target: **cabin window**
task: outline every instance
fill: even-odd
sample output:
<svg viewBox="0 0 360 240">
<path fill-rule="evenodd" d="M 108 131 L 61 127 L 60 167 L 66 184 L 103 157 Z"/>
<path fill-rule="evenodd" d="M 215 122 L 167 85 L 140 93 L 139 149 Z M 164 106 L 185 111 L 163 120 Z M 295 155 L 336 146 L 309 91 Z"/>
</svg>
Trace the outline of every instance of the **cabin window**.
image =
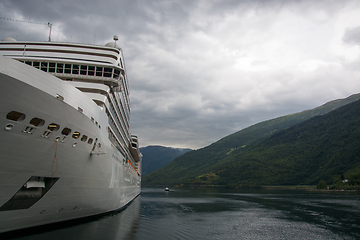
<svg viewBox="0 0 360 240">
<path fill-rule="evenodd" d="M 51 62 L 53 63 L 49 63 L 49 72 L 55 72 L 55 63 Z"/>
<path fill-rule="evenodd" d="M 88 66 L 88 75 L 93 76 L 95 75 L 95 66 Z"/>
<path fill-rule="evenodd" d="M 81 138 L 81 140 L 82 142 L 86 142 L 88 137 L 85 135 L 84 134 Z"/>
<path fill-rule="evenodd" d="M 65 72 L 66 74 L 70 74 L 71 72 L 71 64 L 65 64 Z"/>
<path fill-rule="evenodd" d="M 58 131 L 60 127 L 59 125 L 55 123 L 52 123 L 48 125 L 48 128 L 49 130 L 55 132 L 53 131 Z"/>
<path fill-rule="evenodd" d="M 45 123 L 46 122 L 42 119 L 38 118 L 34 117 L 36 118 L 31 119 L 30 124 L 34 126 L 39 127 L 43 126 Z"/>
<path fill-rule="evenodd" d="M 81 75 L 86 75 L 87 73 L 87 66 L 85 65 L 81 65 L 80 72 Z"/>
<path fill-rule="evenodd" d="M 38 62 L 33 62 L 33 67 L 38 68 L 39 70 L 40 63 Z"/>
<path fill-rule="evenodd" d="M 59 73 L 63 73 L 63 72 L 64 68 L 63 70 L 64 66 L 62 63 L 57 63 L 57 71 L 55 72 Z"/>
<path fill-rule="evenodd" d="M 118 79 L 119 78 L 120 70 L 116 69 L 114 69 L 113 79 L 114 77 L 114 79 Z"/>
<path fill-rule="evenodd" d="M 75 131 L 72 136 L 74 139 L 78 139 L 79 138 L 81 134 L 79 132 Z"/>
<path fill-rule="evenodd" d="M 41 70 L 47 72 L 48 64 L 47 62 L 41 62 Z"/>
<path fill-rule="evenodd" d="M 104 77 L 109 77 L 109 79 L 112 75 L 112 68 L 104 68 Z"/>
<path fill-rule="evenodd" d="M 93 143 L 93 139 L 91 138 L 89 138 L 88 143 L 88 144 L 92 144 Z"/>
<path fill-rule="evenodd" d="M 61 133 L 66 136 L 67 136 L 71 133 L 71 129 L 65 127 L 62 131 Z"/>
<path fill-rule="evenodd" d="M 76 64 L 73 65 L 72 74 L 79 74 L 79 65 L 74 65 Z"/>
<path fill-rule="evenodd" d="M 7 119 L 15 121 L 23 121 L 25 118 L 26 117 L 25 114 L 19 112 L 13 111 L 12 111 L 8 113 L 6 117 Z"/>
<path fill-rule="evenodd" d="M 96 67 L 96 76 L 100 76 L 101 78 L 102 74 L 103 68 L 101 67 Z"/>
<path fill-rule="evenodd" d="M 55 123 L 50 123 L 52 124 L 49 124 L 47 129 L 49 130 L 45 130 L 43 134 L 41 136 L 45 138 L 49 138 L 52 133 L 53 132 L 58 131 L 60 127 L 59 125 Z M 57 137 L 55 141 L 57 141 L 60 139 L 58 138 Z"/>
<path fill-rule="evenodd" d="M 25 61 L 25 65 L 26 64 L 30 66 L 32 66 L 32 62 L 30 61 Z"/>
</svg>

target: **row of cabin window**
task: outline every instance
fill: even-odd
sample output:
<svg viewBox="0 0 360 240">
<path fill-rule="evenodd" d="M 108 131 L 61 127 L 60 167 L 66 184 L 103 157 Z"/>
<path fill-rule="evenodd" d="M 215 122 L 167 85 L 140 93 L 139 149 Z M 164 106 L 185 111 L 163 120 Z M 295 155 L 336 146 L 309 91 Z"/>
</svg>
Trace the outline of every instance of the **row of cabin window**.
<svg viewBox="0 0 360 240">
<path fill-rule="evenodd" d="M 94 76 L 111 78 L 111 77 L 115 79 L 119 79 L 120 73 L 120 71 L 121 70 L 107 67 L 92 66 L 75 64 L 69 64 L 50 62 L 25 61 L 22 62 L 26 63 L 26 64 L 50 73 L 60 73 L 82 75 Z"/>
<path fill-rule="evenodd" d="M 7 114 L 6 118 L 10 120 L 17 121 L 22 121 L 26 118 L 25 114 L 19 112 L 13 111 L 12 111 Z M 77 139 L 81 138 L 80 140 L 84 142 L 88 141 L 88 144 L 92 144 L 94 139 L 90 138 L 89 138 L 85 135 L 81 136 L 80 132 L 75 131 L 72 135 L 72 138 Z M 36 118 L 31 119 L 29 123 L 34 126 L 37 127 L 41 127 L 45 124 L 45 120 L 38 118 L 34 117 Z M 47 129 L 51 132 L 55 132 L 59 130 L 61 126 L 55 123 L 52 123 L 48 125 Z M 61 135 L 68 136 L 72 131 L 72 130 L 66 127 L 61 131 Z"/>
</svg>

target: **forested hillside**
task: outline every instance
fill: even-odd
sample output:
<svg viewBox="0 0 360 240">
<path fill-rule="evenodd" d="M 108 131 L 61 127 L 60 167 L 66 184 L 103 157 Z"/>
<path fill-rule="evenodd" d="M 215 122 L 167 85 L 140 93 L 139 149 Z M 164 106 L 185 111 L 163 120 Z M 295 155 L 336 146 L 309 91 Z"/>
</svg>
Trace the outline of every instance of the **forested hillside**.
<svg viewBox="0 0 360 240">
<path fill-rule="evenodd" d="M 228 158 L 223 160 L 224 165 L 215 171 L 220 180 L 216 183 L 222 185 L 254 184 L 263 185 L 285 185 L 308 184 L 316 184 L 323 179 L 329 184 L 333 183 L 333 178 L 345 173 L 360 166 L 360 101 L 356 101 L 331 112 L 325 115 L 315 117 L 275 134 L 262 142 L 254 145 L 247 149 L 238 149 L 228 156 Z"/>
<path fill-rule="evenodd" d="M 344 146 L 340 149 L 329 152 L 328 147 L 321 150 L 313 151 L 323 147 L 326 142 L 315 136 L 319 134 L 326 140 L 326 136 L 336 138 L 335 142 L 340 143 L 348 141 L 346 133 L 341 134 L 334 130 L 337 120 L 341 114 L 335 113 L 327 114 L 333 110 L 353 102 L 359 99 L 359 94 L 343 99 L 330 102 L 316 108 L 298 113 L 285 116 L 259 123 L 228 136 L 204 148 L 189 152 L 177 158 L 169 164 L 148 175 L 143 178 L 143 186 L 171 185 L 203 183 L 208 184 L 217 184 L 231 186 L 236 186 L 240 184 L 314 184 L 321 175 L 330 182 L 331 175 L 346 170 L 348 162 L 344 163 L 345 155 L 354 156 L 354 152 L 349 152 L 352 146 Z M 300 147 L 296 148 L 288 142 L 281 142 L 280 136 L 293 136 L 295 130 L 301 127 L 302 127 L 298 136 L 293 144 Z M 356 133 L 353 128 L 356 128 L 356 117 L 351 120 L 349 118 L 355 114 L 350 114 L 341 124 L 344 131 L 350 127 L 345 123 L 347 118 L 355 125 L 350 129 Z M 318 153 L 311 159 L 320 159 L 320 163 L 307 159 L 310 155 L 305 153 Z M 315 130 L 326 131 L 318 126 L 322 126 L 330 131 L 323 133 L 316 133 Z M 319 172 L 313 172 L 309 175 L 308 169 L 318 168 Z M 317 120 L 321 118 L 323 122 L 313 126 Z M 338 145 L 332 143 L 326 146 L 333 148 Z M 352 109 L 343 108 L 342 113 Z M 347 106 L 355 108 L 356 104 Z M 303 130 L 310 127 L 311 131 Z M 336 156 L 342 156 L 339 161 Z M 333 120 L 324 120 L 328 117 Z M 316 142 L 307 142 L 312 139 Z M 331 118 L 332 114 L 338 115 Z M 344 154 L 339 153 L 344 150 Z"/>
<path fill-rule="evenodd" d="M 148 147 L 144 147 L 140 148 L 140 152 L 141 152 L 143 156 L 142 161 L 142 175 L 144 176 L 164 166 L 172 161 L 177 157 L 183 154 L 192 150 L 193 149 L 174 148 L 170 147 L 158 146 L 146 146 Z"/>
</svg>

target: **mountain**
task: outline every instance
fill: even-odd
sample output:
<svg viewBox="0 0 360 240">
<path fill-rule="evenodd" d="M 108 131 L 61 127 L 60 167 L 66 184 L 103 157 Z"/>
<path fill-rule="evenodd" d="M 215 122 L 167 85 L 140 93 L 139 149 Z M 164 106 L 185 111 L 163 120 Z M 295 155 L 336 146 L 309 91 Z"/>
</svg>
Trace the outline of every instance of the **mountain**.
<svg viewBox="0 0 360 240">
<path fill-rule="evenodd" d="M 319 107 L 309 110 L 294 114 L 288 115 L 259 123 L 232 134 L 204 148 L 189 152 L 177 158 L 169 164 L 146 176 L 142 181 L 142 186 L 172 185 L 176 185 L 188 182 L 201 181 L 205 179 L 209 182 L 220 184 L 236 184 L 231 179 L 248 182 L 266 184 L 293 184 L 299 180 L 297 177 L 294 181 L 288 180 L 284 181 L 276 180 L 267 181 L 263 178 L 260 182 L 260 177 L 252 177 L 251 173 L 261 174 L 256 171 L 256 166 L 258 167 L 265 162 L 260 161 L 256 165 L 257 160 L 252 161 L 249 156 L 247 162 L 250 166 L 244 166 L 240 164 L 243 155 L 250 153 L 254 154 L 254 151 L 261 151 L 266 152 L 265 145 L 260 145 L 264 142 L 269 141 L 280 133 L 317 116 L 324 116 L 336 109 L 354 102 L 360 99 L 360 94 L 356 94 L 344 99 L 337 100 L 329 102 Z M 240 174 L 246 174 L 247 178 L 242 178 L 236 177 Z M 306 183 L 312 183 L 314 182 L 307 178 Z M 246 167 L 244 173 L 239 166 Z M 225 182 L 226 172 L 230 176 Z M 286 174 L 286 168 L 283 168 L 282 174 Z M 270 170 L 266 175 L 271 175 Z M 277 148 L 273 146 L 273 151 Z M 253 166 L 254 169 L 248 168 Z M 286 153 L 278 153 L 283 155 Z M 230 171 L 231 167 L 234 170 Z M 271 166 L 275 169 L 277 167 Z M 257 148 L 256 150 L 250 151 Z"/>
<path fill-rule="evenodd" d="M 146 146 L 148 147 L 144 147 L 140 148 L 140 152 L 141 152 L 143 156 L 142 161 L 142 174 L 143 176 L 152 172 L 158 169 L 159 168 L 164 166 L 172 161 L 177 157 L 183 154 L 192 150 L 192 149 L 175 148 L 160 146 Z"/>
<path fill-rule="evenodd" d="M 316 184 L 323 179 L 330 185 L 335 177 L 360 166 L 360 100 L 359 100 L 339 108 L 327 114 L 315 117 L 293 126 L 291 128 L 278 132 L 260 143 L 255 144 L 245 151 L 245 149 L 237 149 L 229 156 L 223 160 L 224 165 L 215 172 L 221 180 L 217 184 L 236 185 L 241 182 L 262 185 L 281 185 Z"/>
</svg>

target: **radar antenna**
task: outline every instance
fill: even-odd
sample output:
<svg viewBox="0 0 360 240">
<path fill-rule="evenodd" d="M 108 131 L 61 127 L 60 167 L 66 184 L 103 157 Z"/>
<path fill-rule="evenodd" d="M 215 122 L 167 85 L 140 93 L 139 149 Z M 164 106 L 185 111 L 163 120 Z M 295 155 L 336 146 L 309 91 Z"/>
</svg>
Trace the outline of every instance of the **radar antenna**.
<svg viewBox="0 0 360 240">
<path fill-rule="evenodd" d="M 118 36 L 116 35 L 114 35 L 113 39 L 115 42 L 115 46 L 116 48 L 116 43 L 118 40 Z"/>
</svg>

